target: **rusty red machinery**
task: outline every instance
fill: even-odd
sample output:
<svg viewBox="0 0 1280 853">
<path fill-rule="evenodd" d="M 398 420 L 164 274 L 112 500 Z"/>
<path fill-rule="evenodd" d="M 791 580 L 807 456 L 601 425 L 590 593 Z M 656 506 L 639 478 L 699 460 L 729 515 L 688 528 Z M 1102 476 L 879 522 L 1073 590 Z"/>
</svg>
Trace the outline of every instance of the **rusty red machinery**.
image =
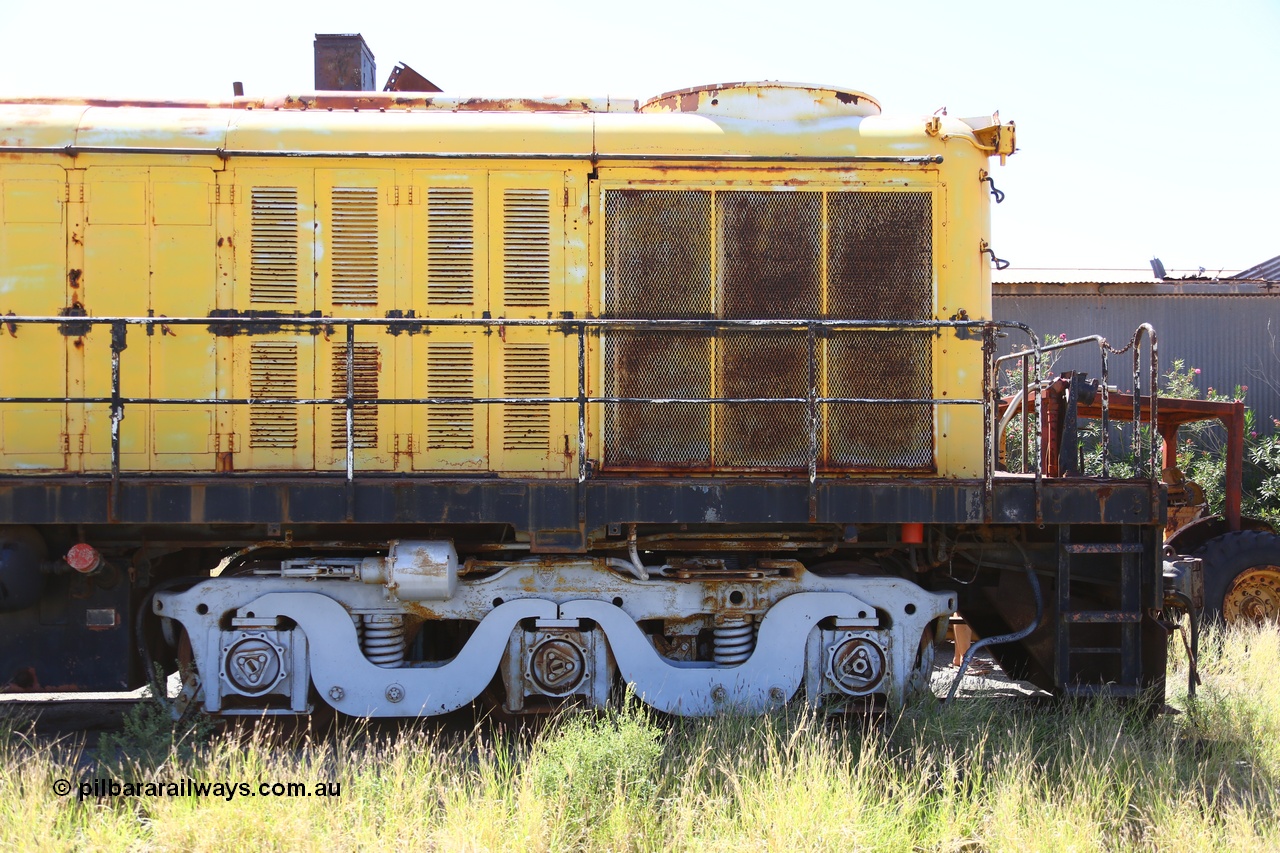
<svg viewBox="0 0 1280 853">
<path fill-rule="evenodd" d="M 1154 431 L 1159 437 L 1163 480 L 1167 491 L 1166 556 L 1191 555 L 1201 561 L 1202 582 L 1197 584 L 1196 607 L 1210 618 L 1260 623 L 1280 621 L 1280 537 L 1267 521 L 1242 516 L 1244 456 L 1245 406 L 1242 400 L 1212 400 L 1160 397 L 1156 407 Z M 1102 420 L 1104 409 L 1099 381 L 1067 372 L 1040 387 L 1040 432 L 1043 437 L 1042 471 L 1051 478 L 1081 472 L 1081 446 L 1077 431 L 1079 419 Z M 1207 421 L 1219 422 L 1227 439 L 1223 451 L 1223 499 L 1220 513 L 1210 512 L 1202 486 L 1187 479 L 1178 466 L 1179 430 L 1186 425 Z M 1152 421 L 1152 396 L 1136 396 L 1110 390 L 1106 417 L 1112 422 Z M 1002 418 L 1018 410 L 1018 395 L 1005 397 L 1001 410 Z"/>
</svg>

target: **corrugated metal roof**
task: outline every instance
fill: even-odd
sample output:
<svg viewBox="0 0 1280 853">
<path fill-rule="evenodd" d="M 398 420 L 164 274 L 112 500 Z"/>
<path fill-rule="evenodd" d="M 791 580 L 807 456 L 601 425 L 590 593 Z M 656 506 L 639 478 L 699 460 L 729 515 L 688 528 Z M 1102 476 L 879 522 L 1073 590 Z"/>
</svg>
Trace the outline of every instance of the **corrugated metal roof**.
<svg viewBox="0 0 1280 853">
<path fill-rule="evenodd" d="M 1150 268 L 1041 268 L 1012 266 L 1004 270 L 992 270 L 992 283 L 1003 284 L 1009 283 L 1086 284 L 1197 282 L 1215 282 L 1238 277 L 1235 270 L 1169 269 L 1164 279 L 1156 278 Z"/>
<path fill-rule="evenodd" d="M 1243 279 L 1262 280 L 1272 282 L 1280 282 L 1280 255 L 1241 272 L 1232 278 Z"/>
<path fill-rule="evenodd" d="M 1109 296 L 1174 297 L 1185 296 L 1280 296 L 1280 282 L 1271 283 L 1228 279 L 1213 281 L 1177 279 L 1151 279 L 1143 281 L 1074 281 L 1070 282 L 1016 281 L 993 283 L 993 292 L 998 295 L 1015 295 L 1036 297 Z"/>
<path fill-rule="evenodd" d="M 1093 268 L 1082 269 L 1076 268 L 1044 268 L 1011 266 L 1004 270 L 992 270 L 992 283 L 1077 283 L 1159 281 L 1152 276 L 1150 268 L 1115 269 Z"/>
</svg>

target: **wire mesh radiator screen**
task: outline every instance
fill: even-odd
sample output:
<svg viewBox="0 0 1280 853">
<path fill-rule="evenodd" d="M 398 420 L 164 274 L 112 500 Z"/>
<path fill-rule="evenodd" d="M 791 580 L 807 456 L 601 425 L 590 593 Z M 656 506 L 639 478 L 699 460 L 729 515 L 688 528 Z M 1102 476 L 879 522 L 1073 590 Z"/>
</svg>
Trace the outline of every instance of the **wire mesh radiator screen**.
<svg viewBox="0 0 1280 853">
<path fill-rule="evenodd" d="M 932 331 L 832 331 L 816 341 L 813 373 L 805 329 L 631 330 L 606 332 L 603 343 L 605 396 L 637 399 L 604 406 L 604 467 L 609 468 L 710 469 L 805 469 L 811 452 L 807 403 L 657 403 L 642 400 L 681 398 L 806 398 L 813 380 L 819 396 L 859 398 L 870 401 L 819 406 L 819 464 L 823 469 L 932 470 L 934 466 L 933 406 L 929 403 L 880 403 L 876 399 L 932 399 Z M 927 320 L 933 317 L 932 195 L 927 192 L 614 189 L 605 191 L 604 308 L 607 316 L 640 319 L 792 319 Z"/>
</svg>

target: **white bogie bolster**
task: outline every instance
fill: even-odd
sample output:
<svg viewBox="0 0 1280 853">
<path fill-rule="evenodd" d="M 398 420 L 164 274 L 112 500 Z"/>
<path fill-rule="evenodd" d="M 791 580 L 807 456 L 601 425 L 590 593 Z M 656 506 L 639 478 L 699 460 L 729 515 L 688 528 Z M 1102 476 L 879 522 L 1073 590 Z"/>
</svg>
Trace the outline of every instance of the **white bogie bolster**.
<svg viewBox="0 0 1280 853">
<path fill-rule="evenodd" d="M 725 712 L 758 713 L 781 706 L 793 696 L 803 681 L 806 649 L 805 638 L 826 617 L 857 619 L 859 608 L 866 613 L 867 605 L 843 593 L 796 593 L 775 604 L 760 621 L 755 650 L 744 663 L 731 667 L 669 661 L 659 656 L 634 621 L 617 608 L 605 602 L 582 600 L 561 605 L 561 616 L 595 620 L 605 633 L 622 677 L 643 701 L 663 712 L 687 716 L 707 716 Z"/>
<path fill-rule="evenodd" d="M 522 619 L 532 618 L 554 619 L 557 611 L 554 602 L 530 599 L 509 602 L 493 609 L 480 624 L 456 657 L 444 664 L 417 664 L 389 670 L 371 663 L 360 650 L 354 626 L 342 604 L 317 593 L 273 593 L 256 600 L 251 606 L 256 614 L 268 613 L 293 619 L 311 640 L 311 678 L 318 691 L 336 708 L 348 714 L 371 717 L 436 715 L 456 710 L 473 702 L 491 681 L 511 635 Z"/>
<path fill-rule="evenodd" d="M 760 620 L 754 653 L 742 664 L 730 667 L 670 661 L 659 656 L 638 626 L 617 608 L 592 599 L 561 604 L 561 617 L 593 619 L 605 633 L 622 677 L 647 704 L 666 712 L 688 716 L 707 716 L 725 712 L 760 713 L 786 703 L 805 682 L 810 703 L 817 705 L 823 694 L 837 691 L 823 688 L 824 671 L 828 670 L 830 656 L 815 652 L 810 639 L 824 634 L 818 624 L 831 616 L 840 630 L 863 628 L 854 635 L 880 650 L 885 669 L 864 693 L 884 693 L 892 705 L 902 702 L 920 678 L 915 671 L 915 656 L 920 640 L 932 621 L 950 613 L 952 599 L 948 594 L 929 593 L 912 584 L 896 583 L 888 599 L 877 599 L 883 607 L 895 609 L 891 624 L 875 630 L 876 620 L 859 615 L 876 611 L 854 596 L 843 593 L 796 593 L 778 602 Z"/>
</svg>

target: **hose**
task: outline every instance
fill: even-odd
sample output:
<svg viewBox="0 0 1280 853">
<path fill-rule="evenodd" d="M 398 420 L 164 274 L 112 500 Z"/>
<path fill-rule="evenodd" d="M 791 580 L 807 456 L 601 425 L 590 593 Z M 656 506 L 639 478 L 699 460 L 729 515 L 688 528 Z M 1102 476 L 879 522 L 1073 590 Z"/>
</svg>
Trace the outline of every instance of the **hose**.
<svg viewBox="0 0 1280 853">
<path fill-rule="evenodd" d="M 155 698 L 167 701 L 166 685 L 161 682 L 155 671 L 155 664 L 145 638 L 145 620 L 151 608 L 151 603 L 157 593 L 185 585 L 192 586 L 204 578 L 184 578 L 168 579 L 151 587 L 141 601 L 135 617 L 134 627 L 135 641 L 144 668 L 145 676 Z"/>
<path fill-rule="evenodd" d="M 637 525 L 631 524 L 628 531 L 628 553 L 632 568 L 632 573 L 640 580 L 649 580 L 649 575 L 648 569 L 642 564 L 638 553 L 637 540 Z"/>
<path fill-rule="evenodd" d="M 981 639 L 973 643 L 964 656 L 945 701 L 950 702 L 954 697 L 969 665 L 974 655 L 983 648 L 991 645 L 1018 641 L 1028 636 L 1038 628 L 1043 615 L 1043 602 L 1040 584 L 1026 552 L 1019 543 L 1014 541 L 1014 545 L 1023 557 L 1025 573 L 1032 591 L 1035 607 L 1035 613 L 1031 623 L 1022 629 L 1012 633 Z"/>
</svg>

